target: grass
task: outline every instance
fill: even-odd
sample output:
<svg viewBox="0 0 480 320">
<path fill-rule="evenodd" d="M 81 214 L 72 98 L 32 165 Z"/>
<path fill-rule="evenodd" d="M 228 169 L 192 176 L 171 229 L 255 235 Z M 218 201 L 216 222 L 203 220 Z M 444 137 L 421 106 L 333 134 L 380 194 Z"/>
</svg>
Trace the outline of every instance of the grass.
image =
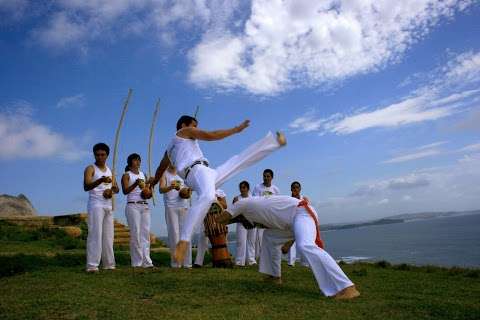
<svg viewBox="0 0 480 320">
<path fill-rule="evenodd" d="M 341 265 L 344 270 L 357 285 L 362 294 L 360 298 L 350 301 L 337 301 L 325 297 L 320 293 L 310 270 L 304 267 L 283 267 L 284 285 L 278 286 L 265 282 L 255 267 L 227 269 L 168 269 L 169 257 L 167 252 L 154 252 L 151 257 L 159 268 L 152 270 L 140 270 L 129 268 L 129 252 L 116 250 L 118 269 L 114 271 L 102 271 L 98 274 L 88 274 L 84 272 L 85 254 L 84 249 L 63 250 L 53 242 L 27 241 L 24 247 L 17 247 L 21 252 L 0 252 L 0 319 L 176 319 L 180 318 L 197 319 L 458 319 L 480 319 L 480 270 L 428 266 L 392 265 L 384 261 L 373 264 Z M 0 241 L 0 248 L 9 247 L 9 242 Z M 46 248 L 54 248 L 51 254 L 44 254 Z"/>
</svg>

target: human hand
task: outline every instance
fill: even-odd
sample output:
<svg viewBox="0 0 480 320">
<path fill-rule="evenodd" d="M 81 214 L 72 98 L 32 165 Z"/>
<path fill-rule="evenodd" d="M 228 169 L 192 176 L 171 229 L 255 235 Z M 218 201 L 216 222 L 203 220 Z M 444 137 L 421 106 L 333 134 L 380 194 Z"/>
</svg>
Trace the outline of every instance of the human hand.
<svg viewBox="0 0 480 320">
<path fill-rule="evenodd" d="M 111 183 L 112 181 L 111 177 L 107 176 L 101 176 L 103 177 L 99 178 L 100 182 L 103 183 Z"/>
<path fill-rule="evenodd" d="M 113 193 L 112 189 L 106 189 L 105 191 L 104 189 L 103 196 L 106 199 L 111 199 L 113 195 Z"/>
</svg>

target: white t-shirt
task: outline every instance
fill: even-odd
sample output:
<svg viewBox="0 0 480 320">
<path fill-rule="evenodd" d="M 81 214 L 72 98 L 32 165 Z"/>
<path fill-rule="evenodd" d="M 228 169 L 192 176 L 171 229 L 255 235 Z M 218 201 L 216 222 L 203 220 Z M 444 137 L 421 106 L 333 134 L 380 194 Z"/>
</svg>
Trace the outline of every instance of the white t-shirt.
<svg viewBox="0 0 480 320">
<path fill-rule="evenodd" d="M 167 192 L 163 194 L 165 206 L 171 208 L 188 208 L 188 200 L 180 197 L 179 193 L 176 189 L 172 189 L 172 190 Z M 183 179 L 176 174 L 174 175 L 167 171 L 163 174 L 166 181 L 166 186 L 171 186 L 172 181 L 176 180 L 180 182 L 180 188 L 185 187 Z"/>
<path fill-rule="evenodd" d="M 191 165 L 198 160 L 203 160 L 207 161 L 202 152 L 196 139 L 188 139 L 180 137 L 175 135 L 167 147 L 167 154 L 171 163 L 176 167 L 178 175 L 180 175 L 184 180 L 185 176 L 185 168 Z"/>
<path fill-rule="evenodd" d="M 278 187 L 272 184 L 270 187 L 266 187 L 263 183 L 259 183 L 261 184 L 256 185 L 253 190 L 253 196 L 264 196 L 279 195 L 280 193 L 280 191 Z"/>
<path fill-rule="evenodd" d="M 295 216 L 298 204 L 301 200 L 288 196 L 282 195 L 278 196 L 274 195 L 266 197 L 252 196 L 254 197 L 241 198 L 226 211 L 232 214 L 233 218 L 239 215 L 243 215 L 246 219 L 252 223 L 259 223 L 268 228 L 284 230 L 291 230 L 294 216 Z"/>
<path fill-rule="evenodd" d="M 146 201 L 140 196 L 142 191 L 138 185 L 131 191 L 131 192 L 127 194 L 127 202 L 129 202 Z M 139 171 L 139 174 L 136 174 L 131 171 L 126 172 L 129 176 L 129 187 L 133 185 L 136 181 L 138 179 L 143 179 L 145 182 L 145 176 L 143 172 Z"/>
</svg>

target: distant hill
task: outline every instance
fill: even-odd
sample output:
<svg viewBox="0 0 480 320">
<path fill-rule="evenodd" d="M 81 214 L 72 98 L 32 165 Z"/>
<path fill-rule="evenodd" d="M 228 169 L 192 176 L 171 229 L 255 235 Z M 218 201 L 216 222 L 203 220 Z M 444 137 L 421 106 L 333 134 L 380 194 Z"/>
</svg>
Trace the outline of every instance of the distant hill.
<svg viewBox="0 0 480 320">
<path fill-rule="evenodd" d="M 374 220 L 369 221 L 352 223 L 342 224 L 329 224 L 321 225 L 320 229 L 324 231 L 331 230 L 337 230 L 357 228 L 362 227 L 374 225 L 380 225 L 398 223 L 402 223 L 407 221 L 418 220 L 422 220 L 453 217 L 460 216 L 480 214 L 480 210 L 473 210 L 471 211 L 459 211 L 437 212 L 428 212 L 412 213 L 402 214 L 396 215 Z"/>
</svg>

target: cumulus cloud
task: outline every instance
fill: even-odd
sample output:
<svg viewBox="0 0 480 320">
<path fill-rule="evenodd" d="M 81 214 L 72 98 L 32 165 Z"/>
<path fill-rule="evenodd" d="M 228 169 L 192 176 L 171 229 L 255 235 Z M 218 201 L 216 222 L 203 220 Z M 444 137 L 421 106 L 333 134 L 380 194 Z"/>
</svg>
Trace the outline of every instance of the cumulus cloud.
<svg viewBox="0 0 480 320">
<path fill-rule="evenodd" d="M 376 107 L 371 110 L 364 110 L 358 113 L 350 114 L 337 114 L 324 118 L 316 116 L 312 111 L 293 120 L 289 125 L 294 133 L 316 131 L 322 134 L 331 133 L 339 135 L 345 135 L 373 128 L 391 128 L 440 119 L 460 112 L 480 100 L 480 91 L 478 87 L 480 80 L 480 66 L 477 62 L 480 58 L 480 52 L 467 52 L 459 55 L 450 60 L 445 67 L 434 70 L 436 78 L 428 83 L 414 90 L 407 96 L 392 104 Z M 424 157 L 430 153 L 424 152 Z"/>
<path fill-rule="evenodd" d="M 76 108 L 80 108 L 84 106 L 85 104 L 85 98 L 84 94 L 78 94 L 71 96 L 63 97 L 57 102 L 56 107 L 57 108 L 61 109 Z"/>
<path fill-rule="evenodd" d="M 0 159 L 5 160 L 30 158 L 48 158 L 59 157 L 65 160 L 72 161 L 77 160 L 86 155 L 85 151 L 79 148 L 77 144 L 71 139 L 36 121 L 33 116 L 33 110 L 28 104 L 22 101 L 21 108 L 15 108 L 14 111 L 0 111 Z"/>
<path fill-rule="evenodd" d="M 452 17 L 456 11 L 462 10 L 472 2 L 450 0 L 444 1 L 414 0 L 397 2 L 393 1 L 340 1 L 336 0 L 319 2 L 306 0 L 276 1 L 254 0 L 251 6 L 251 14 L 245 22 L 243 30 L 223 32 L 220 37 L 207 34 L 191 53 L 191 68 L 190 81 L 201 86 L 209 85 L 222 88 L 243 88 L 252 93 L 271 95 L 298 85 L 321 86 L 359 74 L 379 70 L 389 63 L 399 60 L 410 45 L 426 34 L 431 27 L 438 23 L 441 17 Z M 232 57 L 234 61 L 226 65 L 222 58 L 212 64 L 211 57 L 216 55 Z"/>
<path fill-rule="evenodd" d="M 409 0 L 401 1 L 379 0 L 329 0 L 325 1 L 293 0 L 282 1 L 252 0 L 248 2 L 237 0 L 165 0 L 57 0 L 44 13 L 44 17 L 31 33 L 32 39 L 45 47 L 58 49 L 77 48 L 85 54 L 92 43 L 105 39 L 110 41 L 130 35 L 142 36 L 161 41 L 171 46 L 182 40 L 182 48 L 187 48 L 190 65 L 189 80 L 196 85 L 227 90 L 239 88 L 255 94 L 272 95 L 297 86 L 324 87 L 356 75 L 379 70 L 391 63 L 400 60 L 407 49 L 426 34 L 444 18 L 450 18 L 472 4 L 473 0 Z M 27 6 L 23 0 L 2 0 L 6 3 Z M 451 77 L 457 77 L 453 69 Z M 465 68 L 472 67 L 466 63 Z"/>
</svg>

